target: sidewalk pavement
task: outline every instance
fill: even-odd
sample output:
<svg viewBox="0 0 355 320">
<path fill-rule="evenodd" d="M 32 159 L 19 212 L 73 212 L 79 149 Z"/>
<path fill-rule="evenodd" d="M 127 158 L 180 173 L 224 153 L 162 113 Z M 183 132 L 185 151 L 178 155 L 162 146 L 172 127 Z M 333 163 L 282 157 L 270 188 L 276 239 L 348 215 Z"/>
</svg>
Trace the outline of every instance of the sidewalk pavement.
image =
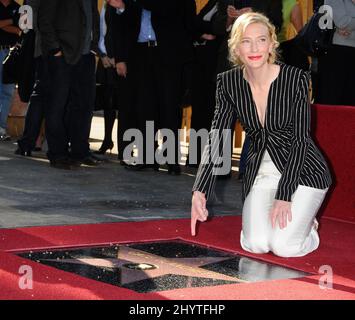
<svg viewBox="0 0 355 320">
<path fill-rule="evenodd" d="M 24 157 L 14 154 L 16 147 L 16 138 L 11 141 L 0 143 L 0 228 L 9 228 L 33 226 L 58 225 L 87 224 L 127 221 L 135 221 L 165 219 L 188 218 L 190 214 L 191 190 L 196 174 L 196 169 L 182 167 L 182 174 L 178 176 L 170 176 L 163 167 L 158 173 L 153 171 L 135 172 L 126 169 L 117 162 L 117 144 L 115 140 L 115 147 L 112 154 L 106 155 L 106 161 L 96 167 L 87 167 L 83 166 L 75 170 L 61 170 L 50 167 L 44 151 L 33 153 L 33 157 Z M 231 179 L 217 180 L 216 199 L 209 207 L 210 215 L 234 215 L 241 214 L 241 183 L 237 181 L 237 172 L 234 171 Z M 90 143 L 92 150 L 96 150 L 100 147 L 103 136 L 103 117 L 95 116 L 93 120 Z M 113 136 L 117 132 L 114 127 Z"/>
</svg>

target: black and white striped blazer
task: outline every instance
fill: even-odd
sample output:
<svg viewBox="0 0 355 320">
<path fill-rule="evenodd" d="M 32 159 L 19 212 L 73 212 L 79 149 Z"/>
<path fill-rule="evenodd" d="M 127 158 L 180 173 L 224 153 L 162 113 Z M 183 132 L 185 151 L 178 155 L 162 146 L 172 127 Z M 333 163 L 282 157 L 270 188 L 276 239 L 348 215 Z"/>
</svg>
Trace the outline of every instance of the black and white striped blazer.
<svg viewBox="0 0 355 320">
<path fill-rule="evenodd" d="M 268 99 L 264 127 L 261 125 L 249 83 L 244 78 L 242 68 L 238 67 L 218 75 L 217 79 L 216 106 L 214 118 L 211 129 L 221 131 L 232 127 L 236 118 L 239 119 L 251 141 L 247 159 L 247 165 L 243 187 L 243 200 L 247 196 L 254 182 L 265 151 L 267 150 L 277 169 L 281 172 L 281 176 L 275 198 L 281 200 L 290 201 L 299 184 L 320 189 L 324 189 L 330 186 L 332 179 L 326 162 L 310 136 L 310 112 L 309 89 L 309 77 L 308 73 L 300 69 L 280 63 L 280 71 L 278 77 L 271 83 Z M 208 199 L 213 192 L 216 178 L 213 170 L 216 154 L 211 155 L 209 145 L 207 144 L 197 175 L 193 190 L 203 192 Z M 212 161 L 205 162 L 208 156 Z M 220 143 L 224 142 L 220 134 Z M 208 143 L 211 144 L 211 137 Z"/>
</svg>

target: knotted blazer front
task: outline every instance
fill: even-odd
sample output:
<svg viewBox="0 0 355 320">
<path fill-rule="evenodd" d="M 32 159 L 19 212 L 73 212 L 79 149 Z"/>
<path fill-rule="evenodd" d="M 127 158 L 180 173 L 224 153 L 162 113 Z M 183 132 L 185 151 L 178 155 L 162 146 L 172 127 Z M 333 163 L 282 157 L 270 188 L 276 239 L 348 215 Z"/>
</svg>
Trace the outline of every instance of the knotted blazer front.
<svg viewBox="0 0 355 320">
<path fill-rule="evenodd" d="M 264 128 L 260 122 L 250 86 L 243 76 L 243 68 L 237 67 L 218 75 L 217 79 L 216 102 L 216 107 L 211 131 L 219 132 L 220 145 L 223 141 L 222 131 L 232 127 L 236 118 L 238 118 L 252 142 L 248 151 L 247 164 L 243 186 L 243 200 L 247 196 L 253 184 L 262 160 L 263 155 L 266 149 L 281 175 L 275 198 L 280 200 L 291 201 L 294 193 L 299 185 L 322 189 L 328 188 L 332 180 L 326 161 L 310 136 L 310 116 L 309 77 L 308 73 L 300 69 L 279 63 L 280 67 L 279 75 L 271 84 L 268 96 Z M 201 164 L 199 168 L 193 190 L 203 192 L 208 199 L 213 192 L 216 178 L 214 171 L 219 153 L 210 154 L 212 140 L 210 135 L 209 142 L 206 146 Z"/>
</svg>

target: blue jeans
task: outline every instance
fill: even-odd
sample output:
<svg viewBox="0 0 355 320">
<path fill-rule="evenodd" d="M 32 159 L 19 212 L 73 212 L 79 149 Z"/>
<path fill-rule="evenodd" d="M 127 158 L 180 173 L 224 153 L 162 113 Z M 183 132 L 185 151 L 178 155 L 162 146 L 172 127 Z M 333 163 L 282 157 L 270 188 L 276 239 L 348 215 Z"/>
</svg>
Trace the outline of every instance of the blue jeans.
<svg viewBox="0 0 355 320">
<path fill-rule="evenodd" d="M 4 50 L 0 50 L 0 127 L 6 129 L 7 127 L 7 120 L 13 96 L 15 87 L 15 84 L 3 84 L 2 82 L 3 70 L 3 66 L 2 64 L 7 55 L 9 51 L 10 50 L 6 49 Z"/>
</svg>

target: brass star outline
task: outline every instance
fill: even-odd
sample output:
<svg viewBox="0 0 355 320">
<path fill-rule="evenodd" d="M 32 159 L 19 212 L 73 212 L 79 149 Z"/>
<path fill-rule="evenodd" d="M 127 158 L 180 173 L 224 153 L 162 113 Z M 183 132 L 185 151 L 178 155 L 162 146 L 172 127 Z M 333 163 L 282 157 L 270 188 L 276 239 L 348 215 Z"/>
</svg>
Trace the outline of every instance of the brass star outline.
<svg viewBox="0 0 355 320">
<path fill-rule="evenodd" d="M 118 246 L 118 251 L 117 258 L 91 258 L 55 259 L 40 259 L 40 261 L 53 261 L 62 263 L 83 264 L 98 267 L 120 269 L 120 285 L 124 285 L 143 280 L 150 279 L 170 274 L 185 276 L 190 277 L 205 278 L 217 280 L 229 281 L 237 283 L 244 282 L 249 282 L 239 278 L 230 276 L 200 268 L 201 267 L 210 264 L 228 260 L 233 257 L 208 257 L 186 258 L 167 258 L 143 251 L 125 246 Z M 155 266 L 155 269 L 145 270 L 138 270 L 125 267 L 128 264 L 146 264 Z"/>
</svg>

